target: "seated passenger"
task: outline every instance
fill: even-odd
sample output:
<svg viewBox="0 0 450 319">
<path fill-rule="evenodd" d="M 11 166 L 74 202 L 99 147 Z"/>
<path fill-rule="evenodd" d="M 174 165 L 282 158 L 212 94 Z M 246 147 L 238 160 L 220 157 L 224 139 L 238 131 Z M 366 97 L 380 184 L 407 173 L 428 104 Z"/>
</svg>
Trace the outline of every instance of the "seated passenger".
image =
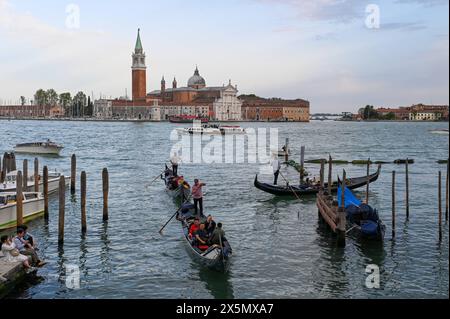
<svg viewBox="0 0 450 319">
<path fill-rule="evenodd" d="M 216 227 L 216 224 L 211 215 L 208 215 L 205 224 L 205 229 L 208 235 L 209 238 L 215 229 Z"/>
<path fill-rule="evenodd" d="M 198 248 L 201 250 L 207 250 L 209 247 L 207 243 L 208 239 L 208 235 L 205 229 L 205 224 L 201 223 L 203 224 L 200 224 L 200 228 L 195 232 L 196 243 Z"/>
<path fill-rule="evenodd" d="M 189 229 L 189 236 L 191 239 L 198 230 L 199 230 L 200 226 L 200 222 L 199 218 L 196 218 L 194 221 L 193 225 L 192 223 Z"/>
<path fill-rule="evenodd" d="M 216 228 L 212 234 L 210 238 L 209 243 L 213 245 L 219 245 L 222 243 L 223 246 L 224 242 L 225 241 L 226 241 L 225 237 L 225 233 L 223 229 L 222 228 L 222 223 L 218 223 Z"/>
</svg>

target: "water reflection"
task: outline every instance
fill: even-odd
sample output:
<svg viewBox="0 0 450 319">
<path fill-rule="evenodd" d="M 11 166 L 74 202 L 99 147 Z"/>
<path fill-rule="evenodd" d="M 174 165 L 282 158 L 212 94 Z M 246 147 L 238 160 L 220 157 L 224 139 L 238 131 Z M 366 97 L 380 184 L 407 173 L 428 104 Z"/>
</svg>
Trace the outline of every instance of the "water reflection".
<svg viewBox="0 0 450 319">
<path fill-rule="evenodd" d="M 211 270 L 206 268 L 202 268 L 199 272 L 199 277 L 205 285 L 205 287 L 211 294 L 215 299 L 234 299 L 234 295 L 233 286 L 231 282 L 232 274 L 230 269 L 227 273 L 223 273 Z"/>
</svg>

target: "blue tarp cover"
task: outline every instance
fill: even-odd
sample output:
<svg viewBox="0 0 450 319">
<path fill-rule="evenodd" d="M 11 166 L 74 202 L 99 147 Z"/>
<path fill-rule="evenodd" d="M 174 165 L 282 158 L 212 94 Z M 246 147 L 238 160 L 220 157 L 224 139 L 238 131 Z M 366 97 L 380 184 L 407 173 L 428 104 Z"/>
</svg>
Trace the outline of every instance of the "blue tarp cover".
<svg viewBox="0 0 450 319">
<path fill-rule="evenodd" d="M 359 207 L 362 203 L 352 192 L 349 188 L 345 188 L 345 193 L 344 191 L 345 197 L 345 206 L 346 208 L 351 205 L 357 206 Z M 342 205 L 342 201 L 341 198 L 342 190 L 340 185 L 338 188 L 338 191 L 337 196 L 339 207 L 343 206 Z"/>
</svg>

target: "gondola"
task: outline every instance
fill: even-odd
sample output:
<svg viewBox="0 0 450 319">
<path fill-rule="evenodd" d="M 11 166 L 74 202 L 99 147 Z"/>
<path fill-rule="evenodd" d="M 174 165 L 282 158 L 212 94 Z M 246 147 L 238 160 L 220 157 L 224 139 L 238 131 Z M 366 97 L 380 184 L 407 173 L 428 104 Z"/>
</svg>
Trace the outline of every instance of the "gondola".
<svg viewBox="0 0 450 319">
<path fill-rule="evenodd" d="M 346 222 L 347 234 L 355 236 L 364 239 L 378 241 L 383 241 L 386 227 L 381 220 L 377 211 L 369 205 L 362 203 L 353 193 L 349 188 L 345 188 L 344 195 L 346 217 L 347 223 Z M 337 192 L 338 206 L 342 207 L 341 189 L 340 185 Z"/>
<path fill-rule="evenodd" d="M 181 176 L 174 176 L 173 170 L 167 167 L 166 164 L 164 173 L 161 175 L 161 179 L 164 180 L 166 186 L 166 190 L 170 195 L 172 197 L 177 200 L 184 202 L 185 200 L 189 198 L 191 191 L 190 187 L 188 183 L 184 181 Z"/>
<path fill-rule="evenodd" d="M 200 250 L 189 236 L 189 227 L 194 222 L 195 214 L 194 205 L 189 202 L 185 202 L 182 207 L 176 218 L 181 224 L 183 232 L 183 236 L 186 248 L 190 256 L 197 262 L 203 266 L 215 271 L 226 272 L 228 271 L 230 265 L 232 254 L 232 250 L 230 244 L 224 236 L 221 245 L 214 245 L 205 250 Z M 201 222 L 206 220 L 206 216 L 200 216 Z"/>
<path fill-rule="evenodd" d="M 254 186 L 259 189 L 268 193 L 279 196 L 292 196 L 294 191 L 298 195 L 310 195 L 317 194 L 320 189 L 319 183 L 315 184 L 310 183 L 306 183 L 298 185 L 282 186 L 275 185 L 258 181 L 258 175 L 256 175 L 254 182 Z M 369 178 L 369 183 L 375 182 L 378 178 L 381 171 L 381 165 L 379 165 L 377 170 L 378 171 L 368 177 L 367 176 L 352 178 L 347 179 L 346 187 L 350 189 L 356 189 L 366 185 Z M 336 192 L 338 187 L 338 183 L 333 181 L 332 187 L 332 191 Z M 324 187 L 327 189 L 329 184 L 325 183 Z"/>
</svg>

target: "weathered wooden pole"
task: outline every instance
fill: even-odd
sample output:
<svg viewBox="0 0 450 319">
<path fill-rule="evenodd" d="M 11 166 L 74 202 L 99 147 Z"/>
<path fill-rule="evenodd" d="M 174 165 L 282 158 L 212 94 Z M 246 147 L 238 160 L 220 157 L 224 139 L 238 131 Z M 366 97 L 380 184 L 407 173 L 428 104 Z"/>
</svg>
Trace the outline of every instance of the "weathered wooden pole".
<svg viewBox="0 0 450 319">
<path fill-rule="evenodd" d="M 107 168 L 104 168 L 102 173 L 103 189 L 103 221 L 107 221 L 109 219 L 108 212 L 108 203 L 109 183 L 109 176 Z"/>
<path fill-rule="evenodd" d="M 4 182 L 3 181 L 2 177 L 3 169 L 3 158 L 0 154 L 0 183 Z"/>
<path fill-rule="evenodd" d="M 325 160 L 321 160 L 320 177 L 320 189 L 323 190 L 324 186 L 324 174 L 325 164 Z"/>
<path fill-rule="evenodd" d="M 449 214 L 449 160 L 447 160 L 447 164 L 446 181 L 446 195 L 445 193 L 446 199 L 445 218 L 446 222 L 448 222 Z"/>
<path fill-rule="evenodd" d="M 370 176 L 370 159 L 369 157 L 367 164 L 367 177 L 366 194 L 366 204 L 370 203 L 369 202 L 369 192 Z"/>
<path fill-rule="evenodd" d="M 300 177 L 301 183 L 303 182 L 304 178 L 304 162 L 305 150 L 305 146 L 301 146 L 301 150 L 300 165 Z"/>
<path fill-rule="evenodd" d="M 34 190 L 35 192 L 39 192 L 39 162 L 38 158 L 35 158 L 34 163 Z"/>
<path fill-rule="evenodd" d="M 289 138 L 286 138 L 285 147 L 285 161 L 288 162 L 289 158 Z"/>
<path fill-rule="evenodd" d="M 71 194 L 75 194 L 76 180 L 76 156 L 74 153 L 71 158 L 71 185 L 70 190 L 71 188 Z"/>
<path fill-rule="evenodd" d="M 396 207 L 395 188 L 395 176 L 396 172 L 394 170 L 392 173 L 392 238 L 395 238 L 395 211 Z"/>
<path fill-rule="evenodd" d="M 86 216 L 86 172 L 82 170 L 81 175 L 81 179 L 80 183 L 81 191 L 81 228 L 83 233 L 85 233 L 87 229 Z"/>
<path fill-rule="evenodd" d="M 49 217 L 49 208 L 48 204 L 49 200 L 48 193 L 48 170 L 47 166 L 44 166 L 43 171 L 43 184 L 44 202 L 44 217 L 47 221 Z"/>
<path fill-rule="evenodd" d="M 410 214 L 409 207 L 409 160 L 407 157 L 405 167 L 406 183 L 405 185 L 406 191 L 406 195 L 405 193 L 406 199 L 406 219 L 409 220 L 409 212 Z"/>
<path fill-rule="evenodd" d="M 15 153 L 11 153 L 11 171 L 16 171 L 17 168 L 16 161 Z"/>
<path fill-rule="evenodd" d="M 58 243 L 61 244 L 64 242 L 64 229 L 65 209 L 65 179 L 63 175 L 60 176 L 59 185 L 59 213 L 58 234 Z"/>
<path fill-rule="evenodd" d="M 29 160 L 25 159 L 23 161 L 23 190 L 26 191 L 28 190 L 28 161 Z"/>
<path fill-rule="evenodd" d="M 330 154 L 329 158 L 329 162 L 328 177 L 328 192 L 331 197 L 332 193 L 332 158 Z"/>
<path fill-rule="evenodd" d="M 442 196 L 441 192 L 442 186 L 442 175 L 441 171 L 439 171 L 438 176 L 439 179 L 438 184 L 438 201 L 439 219 L 438 217 L 439 225 L 439 241 L 443 240 L 442 239 Z"/>
<path fill-rule="evenodd" d="M 341 207 L 338 208 L 338 221 L 337 230 L 338 242 L 338 246 L 343 247 L 345 246 L 346 226 L 346 222 L 345 203 L 345 199 L 346 177 L 346 172 L 347 171 L 343 170 L 343 177 L 341 191 Z"/>
<path fill-rule="evenodd" d="M 22 180 L 23 176 L 21 171 L 17 171 L 16 184 L 16 225 L 18 226 L 23 224 L 23 201 Z"/>
<path fill-rule="evenodd" d="M 6 161 L 5 159 L 6 166 L 5 164 L 6 168 L 6 173 L 8 173 L 11 171 L 11 166 L 10 161 L 11 163 L 10 159 L 10 155 L 9 153 L 5 153 L 5 155 Z M 6 175 L 5 173 L 5 178 L 6 176 Z"/>
<path fill-rule="evenodd" d="M 3 183 L 6 176 L 6 154 L 5 152 L 3 158 L 2 156 L 2 161 L 0 173 L 0 182 Z"/>
</svg>

